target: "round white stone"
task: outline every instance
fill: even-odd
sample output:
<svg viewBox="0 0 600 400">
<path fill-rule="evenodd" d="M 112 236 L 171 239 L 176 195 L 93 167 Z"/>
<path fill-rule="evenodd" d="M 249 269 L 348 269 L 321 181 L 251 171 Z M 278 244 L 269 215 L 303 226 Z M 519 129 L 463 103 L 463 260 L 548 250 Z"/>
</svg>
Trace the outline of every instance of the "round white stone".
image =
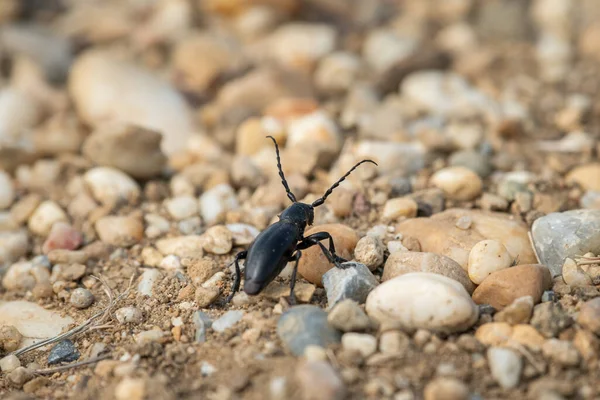
<svg viewBox="0 0 600 400">
<path fill-rule="evenodd" d="M 481 284 L 485 278 L 494 272 L 511 267 L 512 259 L 509 252 L 503 244 L 496 240 L 484 240 L 479 242 L 471 249 L 468 260 L 468 270 L 469 278 L 476 284 Z"/>
</svg>

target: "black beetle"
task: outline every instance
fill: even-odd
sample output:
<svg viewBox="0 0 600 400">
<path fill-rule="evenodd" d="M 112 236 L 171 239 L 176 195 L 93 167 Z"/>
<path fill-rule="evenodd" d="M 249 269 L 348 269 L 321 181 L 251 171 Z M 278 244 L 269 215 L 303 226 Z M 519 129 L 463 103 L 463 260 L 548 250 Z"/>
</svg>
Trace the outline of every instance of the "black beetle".
<svg viewBox="0 0 600 400">
<path fill-rule="evenodd" d="M 317 245 L 319 246 L 328 260 L 338 268 L 343 268 L 342 263 L 347 261 L 336 255 L 333 239 L 328 232 L 319 232 L 304 238 L 304 230 L 308 225 L 312 225 L 314 217 L 314 208 L 322 205 L 335 188 L 362 163 L 369 162 L 377 165 L 373 160 L 363 160 L 355 165 L 325 192 L 323 196 L 310 204 L 298 202 L 288 185 L 282 170 L 278 146 L 276 140 L 271 136 L 266 136 L 274 142 L 279 174 L 288 197 L 293 203 L 279 215 L 279 221 L 271 225 L 257 236 L 248 249 L 240 252 L 235 257 L 234 262 L 236 273 L 231 295 L 226 299 L 228 303 L 239 289 L 241 278 L 239 260 L 246 258 L 244 290 L 248 295 L 257 295 L 272 281 L 277 277 L 289 261 L 295 260 L 295 266 L 292 274 L 290 286 L 290 302 L 295 303 L 294 289 L 298 264 L 301 254 L 301 250 Z M 320 242 L 327 239 L 329 243 L 329 250 Z"/>
</svg>

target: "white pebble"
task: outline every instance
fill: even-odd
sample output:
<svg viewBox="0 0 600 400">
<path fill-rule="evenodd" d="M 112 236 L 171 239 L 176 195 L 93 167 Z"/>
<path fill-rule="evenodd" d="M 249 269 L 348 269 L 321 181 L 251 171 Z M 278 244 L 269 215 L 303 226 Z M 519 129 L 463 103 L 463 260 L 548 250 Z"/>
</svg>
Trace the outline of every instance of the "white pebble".
<svg viewBox="0 0 600 400">
<path fill-rule="evenodd" d="M 0 359 L 0 368 L 3 372 L 7 373 L 12 371 L 21 366 L 21 363 L 17 356 L 10 354 Z"/>
<path fill-rule="evenodd" d="M 511 349 L 495 347 L 490 347 L 487 352 L 487 356 L 492 376 L 500 385 L 503 389 L 510 389 L 516 387 L 519 383 L 523 366 L 523 364 L 521 356 Z"/>
<path fill-rule="evenodd" d="M 140 281 L 138 285 L 138 292 L 143 295 L 148 296 L 153 296 L 154 287 L 157 282 L 162 276 L 159 270 L 155 269 L 146 269 L 143 273 Z"/>
<path fill-rule="evenodd" d="M 242 223 L 233 223 L 226 225 L 227 229 L 231 232 L 233 240 L 234 246 L 245 246 L 251 244 L 260 232 L 257 228 L 251 225 Z"/>
<path fill-rule="evenodd" d="M 114 313 L 117 319 L 121 324 L 130 323 L 138 323 L 142 322 L 143 318 L 142 312 L 138 308 L 130 306 L 126 306 L 128 307 L 123 307 L 119 309 Z"/>
<path fill-rule="evenodd" d="M 40 204 L 33 213 L 29 219 L 28 224 L 29 229 L 35 234 L 42 236 L 45 236 L 49 234 L 53 225 L 58 222 L 68 222 L 68 218 L 66 214 L 60 206 L 51 200 L 47 200 Z"/>
<path fill-rule="evenodd" d="M 202 235 L 203 239 L 203 249 L 209 253 L 216 254 L 226 254 L 230 252 L 232 248 L 233 244 L 233 237 L 231 231 L 222 225 L 218 225 L 210 228 Z"/>
<path fill-rule="evenodd" d="M 384 246 L 379 238 L 372 236 L 365 236 L 358 241 L 354 251 L 354 256 L 357 261 L 367 266 L 372 271 L 383 264 L 384 256 Z"/>
<path fill-rule="evenodd" d="M 367 357 L 375 353 L 377 349 L 377 339 L 373 336 L 369 334 L 365 334 L 349 332 L 350 333 L 345 333 L 342 337 L 342 345 L 344 349 L 351 351 L 356 351 L 362 355 L 363 357 Z"/>
<path fill-rule="evenodd" d="M 562 269 L 562 277 L 565 283 L 571 286 L 588 286 L 592 285 L 592 281 L 591 277 L 582 270 L 573 259 L 567 258 L 564 262 Z"/>
<path fill-rule="evenodd" d="M 223 218 L 225 213 L 228 211 L 237 209 L 239 205 L 233 189 L 229 184 L 219 184 L 203 193 L 199 199 L 200 212 L 202 217 L 206 224 L 211 225 Z"/>
<path fill-rule="evenodd" d="M 219 318 L 212 323 L 212 329 L 217 332 L 222 332 L 231 327 L 241 320 L 244 315 L 244 311 L 238 310 L 231 310 L 224 314 Z"/>
<path fill-rule="evenodd" d="M 447 167 L 436 172 L 431 178 L 431 183 L 438 188 L 443 190 L 446 195 L 451 199 L 465 201 L 472 200 L 481 194 L 482 188 L 483 187 L 481 179 L 475 172 L 465 167 L 459 166 Z"/>
<path fill-rule="evenodd" d="M 182 267 L 181 262 L 179 257 L 175 255 L 168 255 L 162 259 L 159 265 L 159 267 L 167 270 L 174 270 L 181 269 Z"/>
<path fill-rule="evenodd" d="M 83 179 L 90 189 L 94 198 L 104 205 L 113 206 L 121 202 L 134 203 L 139 197 L 141 192 L 138 184 L 133 179 L 123 172 L 117 169 L 110 167 L 96 167 L 86 172 Z"/>
<path fill-rule="evenodd" d="M 288 128 L 288 138 L 286 144 L 286 148 L 294 148 L 315 151 L 319 154 L 328 155 L 336 154 L 341 148 L 342 142 L 342 138 L 338 128 L 332 118 L 322 111 L 317 111 L 291 121 Z"/>
<path fill-rule="evenodd" d="M 165 202 L 165 206 L 168 212 L 172 218 L 179 221 L 194 216 L 198 213 L 198 203 L 196 199 L 192 196 L 181 196 L 168 199 Z"/>
<path fill-rule="evenodd" d="M 484 240 L 479 242 L 471 249 L 468 260 L 468 270 L 469 278 L 476 284 L 481 284 L 485 278 L 494 272 L 502 270 L 510 267 L 512 263 L 512 259 L 506 247 L 500 242 L 496 240 Z"/>
<path fill-rule="evenodd" d="M 382 214 L 382 219 L 387 221 L 391 221 L 396 220 L 400 218 L 414 218 L 417 214 L 417 210 L 418 206 L 415 200 L 408 198 L 394 198 L 387 201 L 384 206 Z"/>
<path fill-rule="evenodd" d="M 397 240 L 392 240 L 387 243 L 387 248 L 390 255 L 401 251 L 408 251 L 408 249 L 403 245 L 401 241 Z"/>
</svg>

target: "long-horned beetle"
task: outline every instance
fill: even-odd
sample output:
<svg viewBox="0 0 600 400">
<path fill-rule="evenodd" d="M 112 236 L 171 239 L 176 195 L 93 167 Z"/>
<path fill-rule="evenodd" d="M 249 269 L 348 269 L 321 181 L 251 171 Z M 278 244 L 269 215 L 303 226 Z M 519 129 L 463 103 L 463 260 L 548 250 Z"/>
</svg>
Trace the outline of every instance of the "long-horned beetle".
<svg viewBox="0 0 600 400">
<path fill-rule="evenodd" d="M 314 215 L 314 208 L 322 205 L 335 188 L 343 181 L 362 163 L 369 162 L 377 165 L 373 160 L 363 160 L 355 165 L 326 191 L 322 197 L 309 204 L 298 202 L 295 196 L 291 191 L 286 180 L 282 169 L 277 141 L 271 136 L 266 136 L 274 142 L 277 160 L 277 166 L 282 183 L 292 204 L 280 214 L 279 221 L 271 225 L 257 236 L 248 249 L 240 252 L 236 255 L 234 261 L 236 274 L 231 294 L 227 299 L 228 303 L 240 288 L 241 274 L 238 260 L 246 259 L 244 276 L 245 280 L 243 290 L 249 295 L 257 295 L 271 282 L 279 275 L 289 261 L 295 260 L 295 264 L 291 278 L 290 289 L 290 302 L 295 303 L 294 289 L 299 261 L 303 250 L 313 246 L 318 245 L 328 260 L 338 268 L 343 268 L 342 263 L 346 261 L 336 254 L 333 238 L 328 232 L 320 232 L 304 237 L 305 228 L 313 223 Z M 328 250 L 321 242 L 323 240 L 328 240 L 329 244 Z"/>
</svg>

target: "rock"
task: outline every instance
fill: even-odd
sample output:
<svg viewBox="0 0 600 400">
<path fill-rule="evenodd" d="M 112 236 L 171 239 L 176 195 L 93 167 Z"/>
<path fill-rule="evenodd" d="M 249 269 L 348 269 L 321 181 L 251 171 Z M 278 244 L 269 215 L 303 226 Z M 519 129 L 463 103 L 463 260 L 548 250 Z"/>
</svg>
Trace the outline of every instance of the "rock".
<svg viewBox="0 0 600 400">
<path fill-rule="evenodd" d="M 417 212 L 418 206 L 415 200 L 408 198 L 394 198 L 386 201 L 383 209 L 381 219 L 388 221 L 392 221 L 397 220 L 403 218 L 413 218 L 417 216 Z"/>
<path fill-rule="evenodd" d="M 4 232 L 0 231 L 0 264 L 10 263 L 15 261 L 26 254 L 28 250 L 28 236 L 26 230 L 19 230 L 17 231 L 12 231 Z"/>
<path fill-rule="evenodd" d="M 411 236 L 419 241 L 422 251 L 434 253 L 449 257 L 456 261 L 466 270 L 468 265 L 468 257 L 473 246 L 482 240 L 491 239 L 501 242 L 507 248 L 512 260 L 517 258 L 521 264 L 538 263 L 530 243 L 527 228 L 523 223 L 512 219 L 505 214 L 459 209 L 450 209 L 427 218 L 417 218 L 404 221 L 396 226 L 396 232 L 406 236 Z M 466 216 L 470 217 L 472 222 L 470 229 L 464 230 L 457 227 L 456 222 L 461 218 Z"/>
<path fill-rule="evenodd" d="M 13 185 L 12 180 L 9 174 L 4 171 L 0 169 L 0 211 L 9 208 L 12 204 L 15 198 L 15 193 Z"/>
<path fill-rule="evenodd" d="M 212 225 L 217 222 L 224 219 L 224 216 L 227 211 L 238 209 L 239 205 L 233 189 L 229 184 L 219 184 L 204 192 L 199 199 L 199 203 L 200 213 L 203 219 L 208 225 Z"/>
<path fill-rule="evenodd" d="M 318 225 L 306 230 L 304 235 L 305 237 L 318 232 L 326 232 L 330 233 L 333 239 L 337 255 L 345 259 L 351 259 L 359 238 L 354 230 L 342 224 L 327 224 L 325 225 Z M 322 278 L 325 273 L 335 266 L 329 262 L 329 261 L 317 245 L 303 251 L 299 262 L 298 271 L 306 280 L 318 286 L 322 286 Z M 324 246 L 329 247 L 326 241 Z"/>
<path fill-rule="evenodd" d="M 84 53 L 75 60 L 69 75 L 68 89 L 80 117 L 84 122 L 94 127 L 107 122 L 117 122 L 131 124 L 159 132 L 163 135 L 162 149 L 168 155 L 185 150 L 188 139 L 195 130 L 192 113 L 183 97 L 168 84 L 141 67 L 119 59 L 103 51 L 93 50 Z"/>
<path fill-rule="evenodd" d="M 366 235 L 358 241 L 354 250 L 354 258 L 360 263 L 365 265 L 372 271 L 382 265 L 384 260 L 384 254 L 385 248 L 381 240 L 377 237 Z"/>
<path fill-rule="evenodd" d="M 328 359 L 327 353 L 325 349 L 319 346 L 318 346 L 311 345 L 306 347 L 303 356 L 307 361 L 327 361 Z"/>
<path fill-rule="evenodd" d="M 492 166 L 488 156 L 481 153 L 470 150 L 464 150 L 453 153 L 448 160 L 450 166 L 454 167 L 458 166 L 467 168 L 478 174 L 482 178 L 488 177 L 492 172 Z"/>
<path fill-rule="evenodd" d="M 6 356 L 1 359 L 0 360 L 0 370 L 5 373 L 8 373 L 12 371 L 21 366 L 20 360 L 16 356 L 11 354 Z"/>
<path fill-rule="evenodd" d="M 241 320 L 244 315 L 244 311 L 238 310 L 231 310 L 224 314 L 219 318 L 212 323 L 212 329 L 217 332 L 223 332 L 227 329 L 231 328 L 234 325 Z"/>
<path fill-rule="evenodd" d="M 2 284 L 6 290 L 28 290 L 33 289 L 34 286 L 39 283 L 47 283 L 50 279 L 50 275 L 48 270 L 45 266 L 35 265 L 31 262 L 19 262 L 10 266 L 6 272 L 2 280 Z"/>
<path fill-rule="evenodd" d="M 45 254 L 57 249 L 74 250 L 78 248 L 83 243 L 83 237 L 81 233 L 70 225 L 62 222 L 58 222 L 53 225 L 47 238 L 42 247 L 42 252 Z"/>
<path fill-rule="evenodd" d="M 484 240 L 474 245 L 470 252 L 468 262 L 468 269 L 469 277 L 474 284 L 481 284 L 490 274 L 510 267 L 513 260 L 503 244 L 496 240 Z"/>
<path fill-rule="evenodd" d="M 158 269 L 148 269 L 143 272 L 139 283 L 137 288 L 139 293 L 143 295 L 152 297 L 153 295 L 155 285 L 160 278 L 162 278 L 162 275 Z"/>
<path fill-rule="evenodd" d="M 160 149 L 162 137 L 159 132 L 133 125 L 120 122 L 111 122 L 97 126 L 91 135 L 86 138 L 81 151 L 88 159 L 101 166 L 113 167 L 135 178 L 146 179 L 159 175 L 166 164 L 166 158 Z"/>
<path fill-rule="evenodd" d="M 584 328 L 600 336 L 600 298 L 596 298 L 585 302 L 581 307 L 577 319 L 578 324 Z"/>
<path fill-rule="evenodd" d="M 534 303 L 532 296 L 525 296 L 516 299 L 509 305 L 505 308 L 494 315 L 494 321 L 508 323 L 512 325 L 521 324 L 527 324 L 532 316 Z"/>
<path fill-rule="evenodd" d="M 178 221 L 195 216 L 198 212 L 198 204 L 197 199 L 192 196 L 180 196 L 172 198 L 166 200 L 164 204 L 168 212 L 172 218 Z"/>
<path fill-rule="evenodd" d="M 70 362 L 78 360 L 80 356 L 79 352 L 72 341 L 68 339 L 64 339 L 59 342 L 51 348 L 48 357 L 48 365 L 57 364 L 65 362 Z"/>
<path fill-rule="evenodd" d="M 155 244 L 158 250 L 164 255 L 168 255 L 173 254 L 183 259 L 188 257 L 193 258 L 200 256 L 202 256 L 203 252 L 202 248 L 203 248 L 204 239 L 198 235 L 188 235 L 186 236 L 182 236 L 162 239 L 158 240 Z"/>
<path fill-rule="evenodd" d="M 91 191 L 93 196 L 96 200 L 104 205 L 111 207 L 121 203 L 136 203 L 141 194 L 140 186 L 130 177 L 117 169 L 110 167 L 97 167 L 89 170 L 83 176 L 84 181 Z"/>
<path fill-rule="evenodd" d="M 464 167 L 457 166 L 455 167 L 448 167 L 438 171 L 431 177 L 431 183 L 436 187 L 442 189 L 447 197 L 454 200 L 466 201 L 473 200 L 481 194 L 483 185 L 481 179 L 476 173 L 469 169 Z"/>
<path fill-rule="evenodd" d="M 193 284 L 197 286 L 202 284 L 217 273 L 221 269 L 218 264 L 214 259 L 207 257 L 203 257 L 201 258 L 191 258 L 183 259 L 182 262 L 185 267 L 187 267 L 187 272 Z"/>
<path fill-rule="evenodd" d="M 198 308 L 206 308 L 216 300 L 220 293 L 220 291 L 218 287 L 211 286 L 207 287 L 203 286 L 197 287 L 194 294 L 194 299 L 197 304 Z"/>
<path fill-rule="evenodd" d="M 290 351 L 296 355 L 302 355 L 306 347 L 310 345 L 316 345 L 325 348 L 330 344 L 339 343 L 341 339 L 341 333 L 330 325 L 327 321 L 327 315 L 323 310 L 316 306 L 310 305 L 293 306 L 281 316 L 277 324 L 277 333 L 279 337 Z"/>
<path fill-rule="evenodd" d="M 518 298 L 525 296 L 531 296 L 536 304 L 540 302 L 543 292 L 551 288 L 552 282 L 549 270 L 543 265 L 531 264 L 533 265 L 520 265 L 495 272 L 490 275 L 477 287 L 473 293 L 473 300 L 478 304 L 489 304 L 500 311 Z"/>
<path fill-rule="evenodd" d="M 347 262 L 342 264 L 343 268 L 334 268 L 326 272 L 322 278 L 323 285 L 327 294 L 328 304 L 330 308 L 337 303 L 345 299 L 351 299 L 363 304 L 368 295 L 378 284 L 377 280 L 365 265 L 354 262 Z"/>
<path fill-rule="evenodd" d="M 288 126 L 288 137 L 286 143 L 286 150 L 289 154 L 292 152 L 303 152 L 306 161 L 307 155 L 315 155 L 320 166 L 330 165 L 334 157 L 341 151 L 342 137 L 334 120 L 322 111 L 318 110 L 309 114 L 292 120 Z"/>
<path fill-rule="evenodd" d="M 88 289 L 82 288 L 76 288 L 71 294 L 70 299 L 70 303 L 75 307 L 79 309 L 84 309 L 89 307 L 94 301 L 94 297 L 92 293 Z"/>
<path fill-rule="evenodd" d="M 140 378 L 125 377 L 116 385 L 114 395 L 116 400 L 144 400 L 146 393 L 146 384 L 144 380 Z"/>
<path fill-rule="evenodd" d="M 425 400 L 465 400 L 469 399 L 469 390 L 466 384 L 456 378 L 448 377 L 439 377 L 431 381 L 425 386 L 423 395 Z"/>
<path fill-rule="evenodd" d="M 261 293 L 261 295 L 273 301 L 279 302 L 280 298 L 289 296 L 290 292 L 289 285 L 277 282 L 271 282 Z M 296 282 L 294 289 L 294 293 L 297 300 L 303 303 L 309 303 L 316 290 L 315 285 L 302 282 Z"/>
<path fill-rule="evenodd" d="M 202 343 L 206 341 L 206 335 L 207 331 L 212 325 L 212 320 L 209 315 L 201 311 L 196 311 L 193 316 L 193 321 L 196 327 L 195 338 L 196 343 Z"/>
<path fill-rule="evenodd" d="M 590 363 L 597 359 L 599 353 L 600 347 L 600 341 L 596 335 L 589 331 L 583 330 L 577 330 L 573 339 L 573 345 L 581 355 L 583 359 L 586 363 Z"/>
<path fill-rule="evenodd" d="M 300 364 L 296 371 L 296 378 L 304 399 L 319 400 L 343 400 L 346 396 L 346 389 L 342 380 L 330 364 L 325 361 L 308 361 Z"/>
<path fill-rule="evenodd" d="M 467 330 L 478 320 L 478 309 L 462 285 L 456 281 L 441 275 L 430 273 L 410 273 L 392 279 L 381 284 L 370 293 L 367 299 L 366 306 L 367 314 L 378 322 L 386 326 L 395 326 L 410 331 L 418 329 L 425 329 L 437 332 L 453 333 Z M 422 300 L 425 296 L 428 300 L 425 304 Z"/>
<path fill-rule="evenodd" d="M 579 352 L 574 345 L 570 341 L 554 339 L 549 339 L 542 345 L 542 352 L 545 357 L 556 363 L 565 367 L 574 367 L 578 366 L 581 359 Z"/>
<path fill-rule="evenodd" d="M 23 338 L 23 336 L 14 326 L 10 325 L 2 325 L 0 328 L 0 348 L 6 353 L 12 352 L 18 349 L 21 342 Z"/>
<path fill-rule="evenodd" d="M 537 352 L 541 351 L 542 346 L 546 340 L 535 328 L 530 325 L 524 324 L 520 324 L 514 326 L 512 330 L 511 340 L 521 345 L 525 346 L 533 351 Z"/>
<path fill-rule="evenodd" d="M 373 29 L 367 36 L 363 44 L 362 53 L 365 60 L 369 65 L 372 68 L 379 74 L 383 73 L 410 57 L 418 47 L 418 41 L 412 37 L 406 36 L 402 36 L 393 29 Z"/>
<path fill-rule="evenodd" d="M 572 325 L 573 321 L 571 317 L 564 311 L 560 303 L 554 303 L 548 302 L 546 303 L 538 304 L 534 309 L 530 324 L 534 327 L 543 335 L 548 338 L 556 337 L 561 332 Z"/>
<path fill-rule="evenodd" d="M 512 336 L 513 329 L 508 323 L 500 322 L 494 322 L 492 323 L 487 323 L 482 325 L 476 330 L 475 334 L 475 338 L 480 342 L 485 345 L 490 346 L 498 346 L 504 344 Z"/>
<path fill-rule="evenodd" d="M 240 223 L 235 223 L 231 224 L 226 224 L 227 229 L 231 232 L 233 240 L 234 246 L 247 246 L 251 244 L 260 232 L 257 228 L 251 225 Z"/>
<path fill-rule="evenodd" d="M 129 247 L 141 241 L 144 234 L 144 228 L 142 223 L 138 218 L 123 216 L 107 216 L 101 218 L 94 224 L 99 237 L 102 241 L 108 244 L 120 247 Z"/>
<path fill-rule="evenodd" d="M 27 382 L 31 380 L 35 375 L 28 369 L 24 367 L 18 367 L 7 375 L 7 379 L 14 385 L 19 388 L 23 386 Z"/>
<path fill-rule="evenodd" d="M 48 200 L 43 202 L 38 206 L 29 219 L 28 226 L 32 233 L 42 236 L 47 236 L 50 232 L 54 224 L 60 222 L 68 222 L 68 218 L 66 214 L 60 206 L 51 200 Z"/>
<path fill-rule="evenodd" d="M 531 228 L 532 239 L 541 262 L 551 270 L 553 276 L 561 275 L 562 271 L 562 266 L 566 258 L 570 258 L 590 252 L 596 254 L 600 253 L 600 210 L 573 210 L 560 213 L 552 213 L 535 220 Z"/>
<path fill-rule="evenodd" d="M 371 320 L 359 306 L 356 301 L 350 299 L 346 299 L 339 302 L 334 306 L 332 308 L 328 315 L 327 320 L 331 326 L 343 332 L 363 331 L 366 330 L 372 326 Z"/>
<path fill-rule="evenodd" d="M 592 279 L 589 275 L 584 272 L 582 268 L 578 266 L 574 259 L 566 258 L 563 264 L 562 269 L 562 277 L 564 281 L 567 285 L 575 287 L 590 286 L 593 284 Z"/>
<path fill-rule="evenodd" d="M 381 353 L 386 354 L 400 354 L 409 348 L 410 344 L 410 338 L 404 333 L 395 329 L 390 331 L 386 331 L 381 333 L 379 337 L 379 349 Z"/>
<path fill-rule="evenodd" d="M 314 73 L 315 86 L 321 91 L 327 93 L 342 93 L 350 89 L 355 82 L 361 68 L 361 61 L 354 53 L 340 51 L 329 54 L 322 59 Z"/>
<path fill-rule="evenodd" d="M 363 357 L 368 357 L 376 352 L 377 348 L 377 340 L 373 335 L 350 332 L 346 333 L 342 336 L 342 345 L 345 350 L 359 353 Z"/>
<path fill-rule="evenodd" d="M 233 244 L 233 237 L 231 231 L 222 225 L 218 225 L 209 228 L 203 235 L 203 249 L 209 253 L 222 255 L 230 252 L 232 248 Z"/>
<path fill-rule="evenodd" d="M 386 141 L 363 140 L 356 143 L 351 149 L 352 154 L 358 159 L 370 159 L 378 163 L 378 170 L 381 175 L 389 172 L 400 173 L 404 176 L 408 176 L 414 174 L 423 168 L 425 164 L 425 147 L 417 143 L 401 143 Z"/>
<path fill-rule="evenodd" d="M 142 312 L 138 308 L 131 306 L 127 306 L 118 309 L 115 313 L 115 317 L 116 317 L 119 323 L 124 324 L 130 324 L 128 323 L 138 324 L 143 321 L 143 316 Z"/>
<path fill-rule="evenodd" d="M 432 253 L 402 251 L 393 253 L 389 256 L 385 264 L 382 277 L 382 281 L 387 281 L 398 276 L 414 272 L 421 272 L 432 273 L 442 275 L 459 282 L 469 294 L 473 293 L 475 286 L 471 281 L 463 268 L 453 260 L 444 256 Z"/>
<path fill-rule="evenodd" d="M 582 165 L 578 165 L 566 175 L 565 179 L 567 182 L 576 183 L 584 189 L 588 191 L 600 191 L 600 183 L 597 176 L 600 176 L 600 163 L 593 163 Z"/>
<path fill-rule="evenodd" d="M 159 267 L 166 270 L 180 270 L 182 266 L 179 257 L 175 255 L 168 255 L 161 259 L 160 263 L 159 261 L 158 267 Z"/>
<path fill-rule="evenodd" d="M 155 342 L 159 342 L 165 336 L 165 332 L 155 327 L 153 329 L 141 332 L 133 336 L 137 344 L 142 345 Z"/>
<path fill-rule="evenodd" d="M 503 389 L 511 389 L 516 387 L 519 383 L 523 366 L 523 362 L 521 356 L 513 350 L 499 347 L 490 347 L 487 352 L 487 356 L 492 376 Z"/>
</svg>

